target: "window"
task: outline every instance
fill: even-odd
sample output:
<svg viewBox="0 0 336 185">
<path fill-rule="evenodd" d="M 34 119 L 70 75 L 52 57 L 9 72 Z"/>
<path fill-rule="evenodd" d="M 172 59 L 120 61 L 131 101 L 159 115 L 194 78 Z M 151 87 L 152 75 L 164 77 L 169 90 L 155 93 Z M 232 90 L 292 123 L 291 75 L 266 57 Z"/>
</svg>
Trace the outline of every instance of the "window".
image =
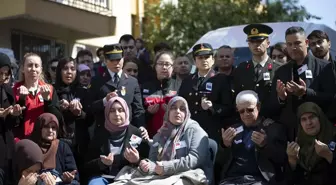
<svg viewBox="0 0 336 185">
<path fill-rule="evenodd" d="M 54 58 L 59 57 L 63 57 L 65 54 L 65 50 L 66 44 L 63 43 L 52 39 L 43 38 L 36 36 L 23 33 L 14 31 L 16 32 L 12 32 L 11 39 L 12 50 L 14 51 L 15 58 L 16 58 L 21 61 L 25 53 L 32 52 L 36 53 L 41 56 L 41 58 L 44 64 L 48 61 Z"/>
</svg>

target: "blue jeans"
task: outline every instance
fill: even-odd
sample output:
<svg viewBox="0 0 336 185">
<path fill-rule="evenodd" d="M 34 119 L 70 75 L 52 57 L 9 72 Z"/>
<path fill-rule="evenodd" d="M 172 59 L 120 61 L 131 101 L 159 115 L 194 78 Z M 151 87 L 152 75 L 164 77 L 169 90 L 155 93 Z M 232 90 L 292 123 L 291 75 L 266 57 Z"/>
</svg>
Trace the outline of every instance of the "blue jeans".
<svg viewBox="0 0 336 185">
<path fill-rule="evenodd" d="M 105 178 L 101 177 L 96 177 L 92 178 L 89 182 L 88 185 L 108 185 L 109 183 Z"/>
</svg>

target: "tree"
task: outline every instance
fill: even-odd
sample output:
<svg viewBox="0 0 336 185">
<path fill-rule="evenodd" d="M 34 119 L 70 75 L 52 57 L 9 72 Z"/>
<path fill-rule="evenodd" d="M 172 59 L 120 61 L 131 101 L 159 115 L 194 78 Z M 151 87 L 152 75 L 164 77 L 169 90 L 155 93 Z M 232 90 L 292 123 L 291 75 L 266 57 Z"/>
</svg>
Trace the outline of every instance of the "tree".
<svg viewBox="0 0 336 185">
<path fill-rule="evenodd" d="M 209 31 L 212 30 L 223 27 L 252 23 L 272 22 L 291 21 L 303 21 L 304 19 L 319 18 L 308 13 L 304 7 L 297 5 L 299 0 L 289 0 L 267 1 L 268 5 L 261 4 L 260 0 L 179 0 L 177 5 L 170 3 L 147 4 L 146 9 L 146 15 L 144 37 L 150 49 L 152 49 L 155 43 L 162 42 L 168 42 L 176 53 L 184 53 L 203 35 Z"/>
</svg>

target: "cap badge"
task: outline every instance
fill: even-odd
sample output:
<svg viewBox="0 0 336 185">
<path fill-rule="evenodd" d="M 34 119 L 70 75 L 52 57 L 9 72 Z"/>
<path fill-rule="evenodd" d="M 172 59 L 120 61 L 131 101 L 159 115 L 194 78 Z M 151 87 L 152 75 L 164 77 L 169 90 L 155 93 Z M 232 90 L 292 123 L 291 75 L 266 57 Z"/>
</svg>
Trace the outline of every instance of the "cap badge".
<svg viewBox="0 0 336 185">
<path fill-rule="evenodd" d="M 255 35 L 259 33 L 258 29 L 257 28 L 253 28 L 251 31 L 251 35 Z"/>
</svg>

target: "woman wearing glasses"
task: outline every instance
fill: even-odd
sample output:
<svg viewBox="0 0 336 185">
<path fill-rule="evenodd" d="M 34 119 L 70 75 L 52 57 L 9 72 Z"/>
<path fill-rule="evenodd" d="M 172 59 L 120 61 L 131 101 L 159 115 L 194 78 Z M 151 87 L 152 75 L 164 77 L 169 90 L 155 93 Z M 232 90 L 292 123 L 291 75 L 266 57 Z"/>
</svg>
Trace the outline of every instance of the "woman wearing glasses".
<svg viewBox="0 0 336 185">
<path fill-rule="evenodd" d="M 174 56 L 171 52 L 167 51 L 162 51 L 156 55 L 154 62 L 154 68 L 156 72 L 156 80 L 143 84 L 142 88 L 142 92 L 145 108 L 146 106 L 146 116 L 147 128 L 150 137 L 156 134 L 157 130 L 162 126 L 164 113 L 165 113 L 166 107 L 171 98 L 175 96 L 178 90 L 178 86 L 176 86 L 175 79 L 172 78 L 174 60 Z"/>
<path fill-rule="evenodd" d="M 227 129 L 222 129 L 222 144 L 225 150 L 228 152 L 229 156 L 222 168 L 222 181 L 220 185 L 239 184 L 276 184 L 283 180 L 282 166 L 284 166 L 286 157 L 286 138 L 283 126 L 270 119 L 265 119 L 259 116 L 260 106 L 258 95 L 253 91 L 247 90 L 239 93 L 236 98 L 236 106 L 241 119 L 241 123 L 233 125 Z"/>
</svg>

